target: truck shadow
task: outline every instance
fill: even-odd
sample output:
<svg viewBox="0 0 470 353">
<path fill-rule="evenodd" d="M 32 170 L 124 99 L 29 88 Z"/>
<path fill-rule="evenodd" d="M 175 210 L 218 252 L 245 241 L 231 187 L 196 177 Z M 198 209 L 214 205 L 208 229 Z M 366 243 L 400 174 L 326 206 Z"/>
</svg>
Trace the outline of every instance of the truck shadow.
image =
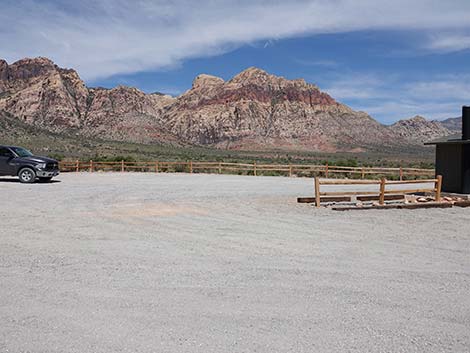
<svg viewBox="0 0 470 353">
<path fill-rule="evenodd" d="M 0 178 L 0 183 L 20 183 L 19 179 L 15 178 Z M 59 183 L 62 181 L 58 180 L 52 180 L 48 182 L 45 182 L 37 181 L 33 184 L 46 184 L 44 185 L 50 184 Z"/>
</svg>

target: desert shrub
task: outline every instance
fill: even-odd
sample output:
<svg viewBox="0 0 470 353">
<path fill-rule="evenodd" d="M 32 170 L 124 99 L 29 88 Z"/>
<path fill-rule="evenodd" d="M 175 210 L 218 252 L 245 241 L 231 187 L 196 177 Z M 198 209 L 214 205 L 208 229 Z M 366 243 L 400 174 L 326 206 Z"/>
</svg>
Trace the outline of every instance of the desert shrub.
<svg viewBox="0 0 470 353">
<path fill-rule="evenodd" d="M 287 175 L 288 172 L 276 171 L 264 171 L 260 170 L 262 171 L 257 171 L 258 176 L 259 175 L 266 176 L 283 176 Z"/>
<path fill-rule="evenodd" d="M 348 167 L 358 167 L 358 161 L 355 159 L 348 159 L 346 160 L 339 160 L 335 162 L 331 163 L 334 165 Z"/>
<path fill-rule="evenodd" d="M 122 162 L 120 161 L 129 162 L 134 162 L 137 160 L 132 156 L 123 156 L 119 155 L 117 156 L 96 156 L 90 159 L 97 162 Z"/>
<path fill-rule="evenodd" d="M 187 166 L 185 165 L 175 165 L 174 167 L 174 171 L 177 172 L 187 172 L 189 171 Z"/>
<path fill-rule="evenodd" d="M 59 153 L 49 153 L 48 156 L 49 157 L 58 161 L 61 161 L 65 159 L 65 156 Z"/>
</svg>

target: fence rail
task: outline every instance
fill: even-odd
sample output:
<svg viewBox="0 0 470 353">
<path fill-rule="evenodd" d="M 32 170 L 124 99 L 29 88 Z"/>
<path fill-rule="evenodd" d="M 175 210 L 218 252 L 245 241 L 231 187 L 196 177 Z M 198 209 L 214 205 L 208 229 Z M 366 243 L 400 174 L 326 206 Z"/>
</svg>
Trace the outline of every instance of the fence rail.
<svg viewBox="0 0 470 353">
<path fill-rule="evenodd" d="M 244 173 L 254 175 L 263 175 L 275 172 L 288 176 L 323 176 L 326 178 L 338 176 L 352 178 L 359 178 L 364 179 L 368 176 L 387 176 L 394 177 L 400 180 L 414 178 L 433 177 L 435 173 L 434 169 L 404 168 L 364 167 L 353 167 L 322 165 L 282 164 L 234 163 L 227 162 L 195 161 L 142 161 L 132 162 L 120 161 L 116 162 L 100 161 L 78 161 L 63 161 L 59 163 L 61 172 L 87 172 L 106 171 L 125 172 L 129 171 L 150 172 L 158 173 L 163 172 L 214 173 L 220 174 L 230 172 Z"/>
<path fill-rule="evenodd" d="M 435 179 L 414 180 L 402 181 L 390 181 L 383 177 L 379 180 L 322 180 L 318 177 L 314 177 L 315 203 L 316 208 L 321 206 L 322 197 L 339 199 L 343 200 L 349 196 L 377 196 L 380 205 L 384 205 L 387 195 L 395 194 L 394 195 L 421 193 L 434 193 L 436 203 L 441 200 L 442 175 L 438 175 Z M 379 190 L 375 191 L 347 191 L 325 192 L 321 192 L 320 187 L 322 185 L 379 185 Z M 394 189 L 386 190 L 387 185 L 393 185 L 418 184 L 416 183 L 422 184 L 431 183 L 435 186 L 432 188 L 420 188 Z"/>
</svg>

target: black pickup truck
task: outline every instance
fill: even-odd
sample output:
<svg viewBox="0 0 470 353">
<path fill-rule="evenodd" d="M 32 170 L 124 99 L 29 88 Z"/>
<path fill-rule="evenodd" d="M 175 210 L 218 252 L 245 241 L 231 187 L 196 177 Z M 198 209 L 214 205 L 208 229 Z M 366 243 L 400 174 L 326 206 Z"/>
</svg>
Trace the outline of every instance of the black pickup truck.
<svg viewBox="0 0 470 353">
<path fill-rule="evenodd" d="M 31 152 L 21 147 L 7 146 L 0 146 L 0 176 L 18 176 L 21 183 L 34 183 L 38 178 L 39 181 L 48 182 L 54 177 L 59 174 L 59 169 L 58 162 L 52 158 L 34 156 Z"/>
</svg>

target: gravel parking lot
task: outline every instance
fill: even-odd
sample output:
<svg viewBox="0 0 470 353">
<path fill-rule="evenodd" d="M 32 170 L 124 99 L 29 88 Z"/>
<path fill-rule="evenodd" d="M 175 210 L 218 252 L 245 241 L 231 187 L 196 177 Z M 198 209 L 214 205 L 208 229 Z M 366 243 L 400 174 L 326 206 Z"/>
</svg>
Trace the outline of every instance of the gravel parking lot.
<svg viewBox="0 0 470 353">
<path fill-rule="evenodd" d="M 470 352 L 470 209 L 384 210 L 337 212 L 296 203 L 296 197 L 313 195 L 312 179 L 213 175 L 114 173 L 62 174 L 55 183 L 26 185 L 0 177 L 0 352 L 296 352 Z"/>
</svg>

